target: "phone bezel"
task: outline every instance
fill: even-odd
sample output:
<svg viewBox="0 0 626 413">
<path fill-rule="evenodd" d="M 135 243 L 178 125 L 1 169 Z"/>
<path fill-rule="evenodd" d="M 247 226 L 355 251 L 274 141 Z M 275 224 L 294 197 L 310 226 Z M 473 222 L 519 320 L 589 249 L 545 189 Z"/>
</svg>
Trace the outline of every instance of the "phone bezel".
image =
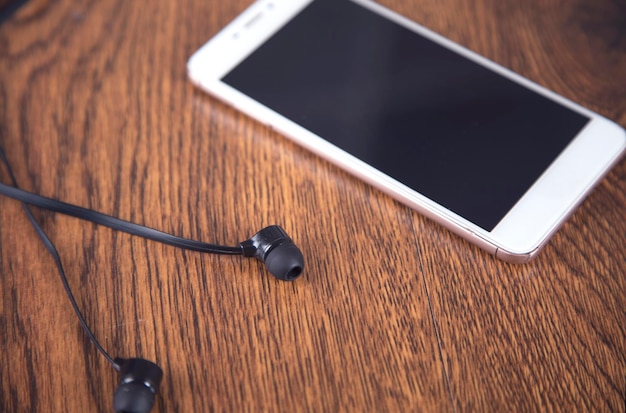
<svg viewBox="0 0 626 413">
<path fill-rule="evenodd" d="M 492 231 L 487 231 L 381 172 L 302 127 L 224 83 L 220 79 L 253 52 L 313 0 L 259 0 L 254 3 L 194 54 L 188 62 L 188 73 L 191 80 L 202 89 L 259 121 L 270 126 L 315 153 L 337 165 L 502 259 L 512 262 L 524 262 L 534 257 L 591 190 L 621 157 L 626 149 L 626 134 L 622 128 L 610 121 L 449 40 L 378 4 L 367 0 L 350 0 L 422 35 L 540 94 L 592 119 L 584 129 L 565 149 Z"/>
</svg>

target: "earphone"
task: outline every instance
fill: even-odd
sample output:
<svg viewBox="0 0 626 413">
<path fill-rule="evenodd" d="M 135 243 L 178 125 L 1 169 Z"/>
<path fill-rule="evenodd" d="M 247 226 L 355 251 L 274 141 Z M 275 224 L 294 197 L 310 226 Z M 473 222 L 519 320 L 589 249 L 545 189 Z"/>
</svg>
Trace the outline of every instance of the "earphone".
<svg viewBox="0 0 626 413">
<path fill-rule="evenodd" d="M 64 288 L 72 306 L 86 335 L 96 348 L 120 374 L 120 381 L 114 395 L 113 404 L 116 413 L 147 413 L 152 409 L 163 375 L 162 369 L 154 362 L 140 358 L 113 358 L 104 350 L 87 324 L 80 310 L 69 285 L 60 257 L 54 245 L 37 221 L 27 205 L 29 205 L 68 215 L 135 235 L 177 247 L 195 251 L 218 254 L 239 255 L 256 258 L 262 262 L 273 276 L 282 281 L 292 281 L 302 274 L 304 266 L 304 259 L 301 251 L 281 227 L 274 225 L 263 228 L 250 238 L 232 247 L 206 243 L 180 237 L 81 207 L 31 193 L 20 189 L 4 151 L 0 147 L 0 159 L 7 171 L 12 185 L 0 184 L 0 194 L 20 201 L 24 211 L 36 232 L 55 261 Z"/>
</svg>

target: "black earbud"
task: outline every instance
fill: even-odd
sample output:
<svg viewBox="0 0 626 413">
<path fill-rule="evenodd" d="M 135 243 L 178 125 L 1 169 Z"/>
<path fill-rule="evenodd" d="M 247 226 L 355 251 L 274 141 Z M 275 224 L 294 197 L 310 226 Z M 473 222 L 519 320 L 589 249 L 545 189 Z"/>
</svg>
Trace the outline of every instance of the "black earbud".
<svg viewBox="0 0 626 413">
<path fill-rule="evenodd" d="M 259 232 L 249 239 L 240 243 L 244 256 L 249 257 L 255 257 L 264 263 L 271 274 L 277 278 L 284 281 L 293 281 L 302 273 L 304 266 L 304 259 L 302 253 L 283 229 L 275 224 L 262 229 Z"/>
<path fill-rule="evenodd" d="M 161 368 L 153 362 L 143 359 L 136 358 L 132 359 L 124 359 L 116 358 L 115 363 L 120 366 L 121 379 L 114 396 L 114 408 L 116 413 L 149 413 L 154 403 L 157 392 L 163 376 L 163 372 Z"/>
</svg>

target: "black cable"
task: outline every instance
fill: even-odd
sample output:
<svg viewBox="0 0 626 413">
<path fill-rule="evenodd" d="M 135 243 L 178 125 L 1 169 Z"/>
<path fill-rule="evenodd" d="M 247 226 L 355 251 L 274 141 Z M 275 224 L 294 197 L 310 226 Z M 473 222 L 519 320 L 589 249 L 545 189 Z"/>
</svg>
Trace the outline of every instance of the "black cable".
<svg viewBox="0 0 626 413">
<path fill-rule="evenodd" d="M 120 371 L 120 366 L 104 349 L 100 344 L 93 333 L 88 326 L 84 317 L 78 306 L 77 302 L 72 292 L 59 254 L 54 244 L 47 235 L 35 218 L 26 203 L 22 202 L 22 207 L 30 222 L 39 237 L 55 261 L 63 286 L 73 308 L 85 333 L 96 348 L 109 362 L 115 370 Z M 14 189 L 18 188 L 17 182 L 4 151 L 0 147 L 0 159 L 5 166 Z"/>
<path fill-rule="evenodd" d="M 254 257 L 264 263 L 268 271 L 276 278 L 283 281 L 293 281 L 302 273 L 304 262 L 303 254 L 283 229 L 275 224 L 262 229 L 249 239 L 234 247 L 224 246 L 197 241 L 176 236 L 88 209 L 35 194 L 19 189 L 17 182 L 4 151 L 0 147 L 0 159 L 7 169 L 13 186 L 0 183 L 0 195 L 4 195 L 20 201 L 25 212 L 41 240 L 55 260 L 64 288 L 79 320 L 88 337 L 105 358 L 119 371 L 123 368 L 118 361 L 109 356 L 99 343 L 87 325 L 72 293 L 59 255 L 54 245 L 32 214 L 27 204 L 75 217 L 121 231 L 180 248 L 200 252 Z"/>
<path fill-rule="evenodd" d="M 232 247 L 206 243 L 176 236 L 154 229 L 117 218 L 95 211 L 53 199 L 45 197 L 22 190 L 17 187 L 0 183 L 0 194 L 7 196 L 27 204 L 78 218 L 131 234 L 139 236 L 172 246 L 194 251 L 209 253 L 232 255 L 243 255 L 243 250 L 241 246 Z"/>
<path fill-rule="evenodd" d="M 176 236 L 91 210 L 38 195 L 19 189 L 16 178 L 4 152 L 0 147 L 0 160 L 4 165 L 9 175 L 12 186 L 0 183 L 0 195 L 4 195 L 20 201 L 23 209 L 37 234 L 55 261 L 62 284 L 83 329 L 90 341 L 112 366 L 116 370 L 122 374 L 121 381 L 115 393 L 114 404 L 116 411 L 146 411 L 150 410 L 163 375 L 162 369 L 152 361 L 138 358 L 129 359 L 113 358 L 104 350 L 88 326 L 72 292 L 59 254 L 55 246 L 33 215 L 28 204 L 82 219 L 114 229 L 184 249 L 202 252 L 253 257 L 264 263 L 268 271 L 276 278 L 283 281 L 293 281 L 302 273 L 304 262 L 303 254 L 283 229 L 276 225 L 267 226 L 235 247 L 230 247 L 205 243 Z"/>
</svg>

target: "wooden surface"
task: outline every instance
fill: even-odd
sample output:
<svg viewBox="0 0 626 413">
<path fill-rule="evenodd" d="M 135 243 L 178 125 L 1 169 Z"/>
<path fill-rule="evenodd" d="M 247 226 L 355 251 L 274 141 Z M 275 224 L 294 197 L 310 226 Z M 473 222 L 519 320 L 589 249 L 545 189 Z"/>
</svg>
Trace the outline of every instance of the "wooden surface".
<svg viewBox="0 0 626 413">
<path fill-rule="evenodd" d="M 256 261 L 186 252 L 52 213 L 36 210 L 36 215 L 57 245 L 81 307 L 103 346 L 115 356 L 151 358 L 166 372 L 154 412 L 257 411 L 363 412 L 406 411 L 624 411 L 626 405 L 626 161 L 622 160 L 533 263 L 509 266 L 191 86 L 184 67 L 189 56 L 249 4 L 249 0 L 122 1 L 32 0 L 0 26 L 0 140 L 23 188 L 181 235 L 233 245 L 273 222 L 284 226 L 303 250 L 306 260 L 306 273 L 293 284 L 273 280 Z M 386 5 L 545 86 L 626 126 L 626 3 L 621 0 L 383 0 Z M 68 303 L 52 261 L 16 202 L 0 197 L 0 410 L 11 412 L 110 412 L 118 376 L 86 339 Z"/>
</svg>

